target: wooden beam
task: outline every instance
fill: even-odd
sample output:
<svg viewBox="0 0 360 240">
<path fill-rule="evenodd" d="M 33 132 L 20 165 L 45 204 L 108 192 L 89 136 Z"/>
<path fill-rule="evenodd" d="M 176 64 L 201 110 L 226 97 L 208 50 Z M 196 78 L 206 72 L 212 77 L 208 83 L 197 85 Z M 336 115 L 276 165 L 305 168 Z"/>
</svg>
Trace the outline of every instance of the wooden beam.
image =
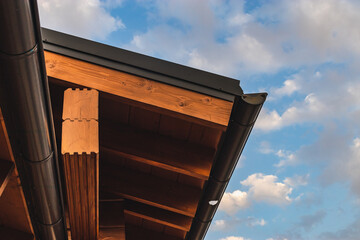
<svg viewBox="0 0 360 240">
<path fill-rule="evenodd" d="M 119 228 L 101 228 L 100 231 L 99 240 L 121 240 L 126 239 L 125 233 L 125 229 Z"/>
<path fill-rule="evenodd" d="M 98 112 L 98 92 L 94 90 L 75 90 L 69 89 L 64 92 L 62 139 L 62 154 L 66 184 L 67 196 L 71 234 L 72 240 L 78 240 L 85 239 L 94 240 L 98 239 L 99 233 L 99 212 L 98 195 L 99 189 L 98 185 L 99 181 L 98 167 L 99 161 L 99 153 Z"/>
<path fill-rule="evenodd" d="M 228 125 L 233 103 L 231 102 L 219 99 L 173 86 L 129 74 L 68 57 L 45 51 L 46 68 L 48 76 L 79 85 L 126 98 L 132 100 L 178 113 L 218 125 L 224 127 Z"/>
<path fill-rule="evenodd" d="M 136 202 L 132 201 L 128 201 L 126 204 L 125 213 L 130 215 L 139 217 L 145 219 L 174 228 L 185 231 L 189 231 L 192 223 L 192 218 L 190 217 L 179 214 L 154 207 Z"/>
<path fill-rule="evenodd" d="M 0 196 L 0 226 L 26 233 L 32 236 L 33 231 L 25 199 L 21 185 L 20 179 L 16 168 L 15 161 L 5 123 L 0 108 L 0 158 L 7 161 L 4 166 L 0 166 L 0 171 L 5 169 L 9 167 L 9 163 L 12 163 L 12 170 L 8 171 L 7 179 L 3 183 Z M 1 239 L 3 239 L 3 235 L 0 233 Z M 7 238 L 10 239 L 16 239 L 15 238 Z"/>
<path fill-rule="evenodd" d="M 126 224 L 126 238 L 129 240 L 141 240 L 139 239 L 145 240 L 149 239 L 164 240 L 183 240 L 183 238 L 180 238 L 165 234 L 158 232 L 153 231 L 133 225 L 129 224 Z"/>
<path fill-rule="evenodd" d="M 105 199 L 109 197 L 114 196 L 113 198 L 121 197 L 153 206 L 177 213 L 192 217 L 196 216 L 195 215 L 198 204 L 200 198 L 201 190 L 177 183 L 178 182 L 166 181 L 162 178 L 146 174 L 123 168 L 116 168 L 116 165 L 112 165 L 104 162 L 102 158 L 102 164 L 100 168 L 100 182 L 101 186 L 100 199 Z"/>
<path fill-rule="evenodd" d="M 125 240 L 125 232 L 124 209 L 124 200 L 119 201 L 111 201 L 103 202 L 105 201 L 100 202 L 100 239 L 109 240 L 113 239 L 120 240 Z"/>
<path fill-rule="evenodd" d="M 102 131 L 100 137 L 101 141 L 101 150 L 110 153 L 119 157 L 143 163 L 197 178 L 207 180 L 209 176 L 215 151 L 214 149 L 196 144 L 194 144 L 153 133 L 138 130 L 132 127 L 118 124 L 119 125 L 102 124 Z"/>
<path fill-rule="evenodd" d="M 28 233 L 29 234 L 33 233 L 32 227 L 30 223 L 30 218 L 25 204 L 26 204 L 23 194 L 20 182 L 19 183 L 19 178 L 16 171 L 13 171 L 11 175 L 7 185 L 0 199 L 0 226 L 2 226 Z M 0 232 L 0 239 L 14 239 L 12 238 L 3 238 Z"/>
<path fill-rule="evenodd" d="M 0 159 L 0 198 L 7 184 L 14 169 L 14 163 L 6 160 Z"/>
<path fill-rule="evenodd" d="M 103 228 L 117 228 L 115 227 L 123 228 L 125 227 L 124 216 L 124 200 L 119 200 L 117 201 L 101 201 L 100 204 L 100 227 Z"/>
<path fill-rule="evenodd" d="M 1 239 L 8 240 L 34 240 L 34 236 L 32 234 L 24 232 L 14 229 L 8 228 L 1 226 L 0 227 L 0 233 Z"/>
</svg>

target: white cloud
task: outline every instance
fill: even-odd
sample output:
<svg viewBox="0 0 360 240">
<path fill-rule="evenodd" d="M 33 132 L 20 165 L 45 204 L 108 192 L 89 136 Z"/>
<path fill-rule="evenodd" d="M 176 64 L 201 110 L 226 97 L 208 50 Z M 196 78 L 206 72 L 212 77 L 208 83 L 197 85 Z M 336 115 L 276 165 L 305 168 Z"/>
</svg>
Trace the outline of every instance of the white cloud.
<svg viewBox="0 0 360 240">
<path fill-rule="evenodd" d="M 281 205 L 287 204 L 291 203 L 293 199 L 289 196 L 292 192 L 292 188 L 284 183 L 277 182 L 278 178 L 273 175 L 264 175 L 261 173 L 251 174 L 246 180 L 240 182 L 243 185 L 249 187 L 248 196 L 252 199 L 259 202 L 266 202 L 270 204 Z"/>
<path fill-rule="evenodd" d="M 214 221 L 211 225 L 210 230 L 213 231 L 229 231 L 233 229 L 237 229 L 241 225 L 249 227 L 262 227 L 266 225 L 267 223 L 263 218 L 259 219 L 250 216 L 246 218 L 239 218 L 235 216 L 228 216 L 227 215 L 228 219 L 223 219 Z"/>
<path fill-rule="evenodd" d="M 360 37 L 357 24 L 360 20 L 358 13 L 360 9 L 360 5 L 352 1 L 339 1 L 335 0 L 323 1 L 300 0 L 295 3 L 287 1 L 278 1 L 263 5 L 250 14 L 244 12 L 244 1 L 229 1 L 225 4 L 220 1 L 152 1 L 153 12 L 149 16 L 156 16 L 161 25 L 165 23 L 172 31 L 158 31 L 158 26 L 151 26 L 146 32 L 138 34 L 134 37 L 143 42 L 153 42 L 156 38 L 158 44 L 152 44 L 146 51 L 155 53 L 159 56 L 196 67 L 227 75 L 239 75 L 257 72 L 273 73 L 285 67 L 299 67 L 330 62 L 341 62 L 344 58 L 349 60 L 356 54 L 360 54 L 360 48 L 358 44 Z M 286 95 L 296 91 L 299 86 L 287 81 L 282 89 L 278 89 L 277 93 Z M 172 52 L 162 48 L 162 44 L 168 44 L 172 46 Z M 132 50 L 145 51 L 137 46 L 133 43 Z M 174 25 L 168 24 L 169 20 L 176 20 L 178 24 Z M 270 19 L 274 24 L 263 24 Z M 180 50 L 182 58 L 173 58 L 178 55 Z M 222 38 L 219 42 L 218 35 Z M 278 14 L 280 10 L 283 14 Z M 179 47 L 179 42 L 183 43 Z"/>
<path fill-rule="evenodd" d="M 260 141 L 260 147 L 259 151 L 264 154 L 269 154 L 274 153 L 274 151 L 271 147 L 271 146 L 270 142 L 266 141 L 262 141 L 261 143 Z"/>
<path fill-rule="evenodd" d="M 323 101 L 319 99 L 315 93 L 309 93 L 304 99 L 302 103 L 296 103 L 292 106 L 285 110 L 281 115 L 275 110 L 270 111 L 265 108 L 261 112 L 257 121 L 255 125 L 256 129 L 260 129 L 266 131 L 274 130 L 283 128 L 290 125 L 308 122 L 317 122 L 327 117 L 336 114 L 330 111 L 330 109 L 327 104 L 323 103 Z"/>
<path fill-rule="evenodd" d="M 268 223 L 263 219 L 256 219 L 255 221 L 251 223 L 251 226 L 264 226 Z"/>
<path fill-rule="evenodd" d="M 289 151 L 288 151 L 281 149 L 277 151 L 276 154 L 280 159 L 280 160 L 275 166 L 279 168 L 282 167 L 291 165 L 295 165 L 298 164 L 298 159 L 297 159 L 295 154 Z"/>
<path fill-rule="evenodd" d="M 331 156 L 326 160 L 330 162 L 327 167 L 326 167 L 320 180 L 321 180 L 323 184 L 331 184 L 338 181 L 346 181 L 350 182 L 351 189 L 353 193 L 355 193 L 360 199 L 360 175 L 358 174 L 360 170 L 360 138 L 356 138 L 352 140 L 352 141 L 350 146 L 346 146 L 342 147 L 340 144 L 334 151 L 342 151 L 342 153 Z"/>
<path fill-rule="evenodd" d="M 227 227 L 227 224 L 225 220 L 216 220 L 211 226 L 212 230 L 216 231 L 223 230 Z"/>
<path fill-rule="evenodd" d="M 358 240 L 360 235 L 360 221 L 358 217 L 355 221 L 346 227 L 342 229 L 332 232 L 328 231 L 321 234 L 320 235 L 318 239 L 327 240 Z"/>
<path fill-rule="evenodd" d="M 301 87 L 298 80 L 294 79 L 289 79 L 285 80 L 282 87 L 278 88 L 272 88 L 270 91 L 270 92 L 269 96 L 271 100 L 280 98 L 284 96 L 289 96 L 293 94 L 294 92 L 298 91 Z"/>
<path fill-rule="evenodd" d="M 322 222 L 326 215 L 326 212 L 322 210 L 319 210 L 313 214 L 305 215 L 301 217 L 301 220 L 299 224 L 298 225 L 308 232 L 316 225 Z"/>
<path fill-rule="evenodd" d="M 224 194 L 219 206 L 219 209 L 226 212 L 227 214 L 232 215 L 236 214 L 236 212 L 242 209 L 248 208 L 250 205 L 250 203 L 248 199 L 248 194 L 239 190 L 235 190 L 237 191 L 231 192 L 233 193 L 227 192 Z"/>
<path fill-rule="evenodd" d="M 310 176 L 310 174 L 305 174 L 307 175 L 296 175 L 292 177 L 289 177 L 285 178 L 284 183 L 291 187 L 306 186 L 308 184 Z"/>
<path fill-rule="evenodd" d="M 230 236 L 225 238 L 219 239 L 222 240 L 251 240 L 243 237 L 234 236 Z"/>
<path fill-rule="evenodd" d="M 90 38 L 104 40 L 112 32 L 125 27 L 124 23 L 119 19 L 112 16 L 107 8 L 111 8 L 108 4 L 112 3 L 115 7 L 122 3 L 118 0 L 115 0 L 102 2 L 99 0 L 78 0 L 74 1 L 70 0 L 39 0 L 38 2 L 41 24 L 44 27 L 86 38 Z"/>
</svg>

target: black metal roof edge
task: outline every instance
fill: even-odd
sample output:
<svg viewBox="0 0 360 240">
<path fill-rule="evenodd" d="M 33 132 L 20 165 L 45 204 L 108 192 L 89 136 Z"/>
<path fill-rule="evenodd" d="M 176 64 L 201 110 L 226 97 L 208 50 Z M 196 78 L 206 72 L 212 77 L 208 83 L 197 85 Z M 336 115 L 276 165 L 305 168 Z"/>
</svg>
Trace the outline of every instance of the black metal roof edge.
<svg viewBox="0 0 360 240">
<path fill-rule="evenodd" d="M 233 109 L 225 135 L 221 140 L 220 146 L 216 154 L 209 178 L 205 186 L 190 230 L 186 238 L 188 240 L 202 240 L 205 236 L 217 209 L 228 184 L 253 127 L 255 122 L 266 99 L 268 93 L 258 93 L 254 94 L 245 94 L 239 97 L 236 97 Z"/>
<path fill-rule="evenodd" d="M 60 54 L 103 66 L 130 73 L 139 76 L 201 93 L 226 100 L 233 101 L 235 96 L 241 96 L 243 92 L 240 86 L 240 81 L 208 72 L 181 65 L 141 54 L 118 48 L 99 43 L 52 30 L 44 28 L 42 28 L 43 41 L 45 50 L 55 52 Z"/>
</svg>

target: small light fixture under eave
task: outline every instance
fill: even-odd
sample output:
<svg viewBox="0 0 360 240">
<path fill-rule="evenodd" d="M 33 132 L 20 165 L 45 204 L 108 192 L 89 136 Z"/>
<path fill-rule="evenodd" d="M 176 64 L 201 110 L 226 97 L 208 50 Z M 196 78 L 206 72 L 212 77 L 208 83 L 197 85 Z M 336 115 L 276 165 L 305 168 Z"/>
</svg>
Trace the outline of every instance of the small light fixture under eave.
<svg viewBox="0 0 360 240">
<path fill-rule="evenodd" d="M 209 205 L 214 206 L 220 201 L 216 200 L 210 200 L 209 203 Z"/>
</svg>

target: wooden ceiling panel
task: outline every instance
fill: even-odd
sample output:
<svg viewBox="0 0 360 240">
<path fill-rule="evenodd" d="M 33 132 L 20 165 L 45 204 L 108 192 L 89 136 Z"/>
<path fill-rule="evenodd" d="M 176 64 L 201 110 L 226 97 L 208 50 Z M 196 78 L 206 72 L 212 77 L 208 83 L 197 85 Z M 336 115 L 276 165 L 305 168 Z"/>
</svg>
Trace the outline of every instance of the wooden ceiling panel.
<svg viewBox="0 0 360 240">
<path fill-rule="evenodd" d="M 126 214 L 138 217 L 152 221 L 157 223 L 184 231 L 189 231 L 192 223 L 192 218 L 184 215 L 178 214 L 162 209 L 151 206 L 137 202 L 133 201 L 127 201 L 125 211 Z"/>
<path fill-rule="evenodd" d="M 153 239 L 160 240 L 183 240 L 183 238 L 181 238 L 154 231 L 149 230 L 135 225 L 130 224 L 126 224 L 126 238 L 130 240 L 139 240 L 137 239 L 146 240 L 155 240 Z"/>
<path fill-rule="evenodd" d="M 177 183 L 178 182 L 165 181 L 161 178 L 154 176 L 149 177 L 148 175 L 122 168 L 116 168 L 108 164 L 100 165 L 100 190 L 106 193 L 109 193 L 114 195 L 160 208 L 177 213 L 192 217 L 194 217 L 200 197 L 201 191 L 198 189 Z M 104 199 L 100 194 L 100 199 Z"/>
<path fill-rule="evenodd" d="M 213 157 L 215 153 L 213 149 L 204 147 L 199 145 L 190 144 L 186 142 L 169 138 L 155 134 L 151 134 L 126 126 L 112 126 L 102 123 L 100 138 L 101 149 L 104 151 L 110 151 L 121 157 L 144 163 L 191 176 L 206 180 L 209 176 Z"/>
</svg>

